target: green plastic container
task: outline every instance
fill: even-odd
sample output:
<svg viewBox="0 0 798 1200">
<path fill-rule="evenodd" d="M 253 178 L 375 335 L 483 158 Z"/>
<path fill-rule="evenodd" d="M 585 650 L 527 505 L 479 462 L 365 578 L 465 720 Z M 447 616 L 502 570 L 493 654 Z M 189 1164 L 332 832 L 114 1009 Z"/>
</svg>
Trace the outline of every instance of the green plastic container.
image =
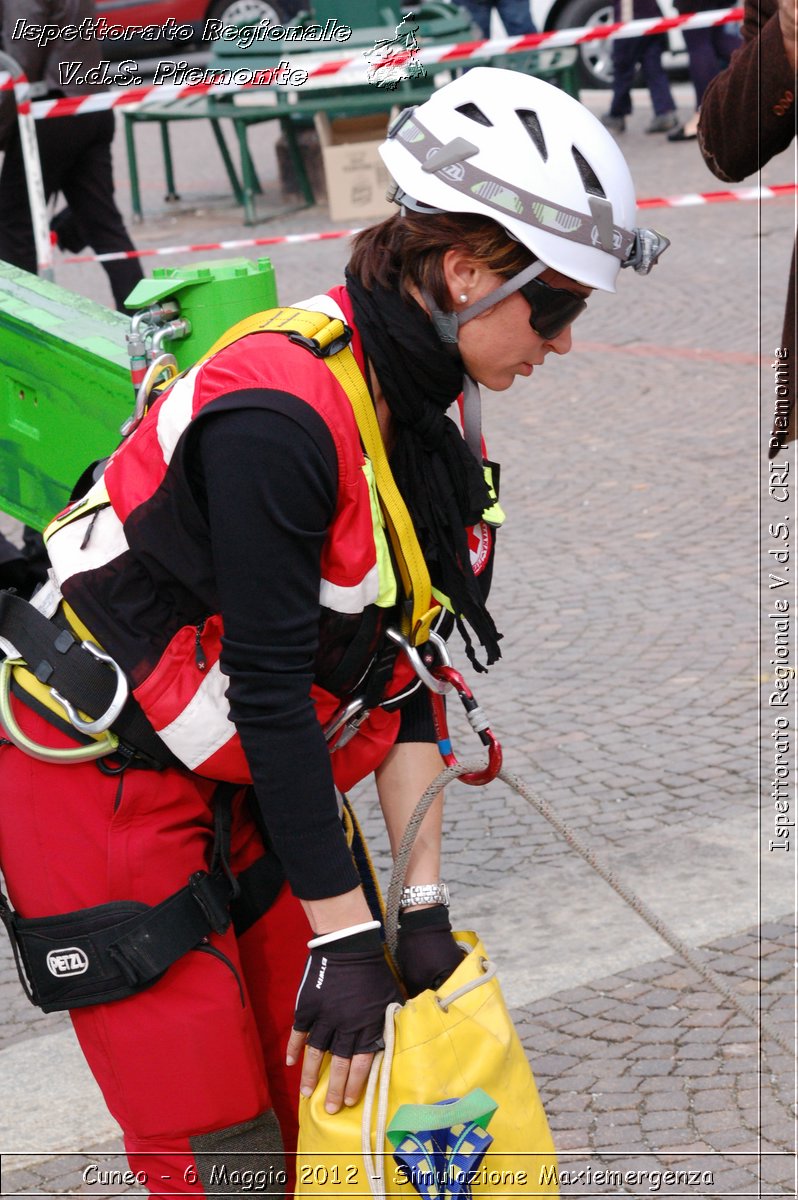
<svg viewBox="0 0 798 1200">
<path fill-rule="evenodd" d="M 91 461 L 108 456 L 120 442 L 120 427 L 133 411 L 135 401 L 125 338 L 130 319 L 27 272 L 0 263 L 0 510 L 41 530 L 66 503 L 76 481 Z M 181 370 L 191 366 L 231 325 L 253 313 L 277 305 L 274 271 L 270 261 L 237 259 L 189 267 L 156 269 L 153 278 L 142 281 L 128 299 L 129 306 L 144 307 L 173 298 L 191 324 L 190 336 L 165 343 L 164 349 L 174 354 Z"/>
<path fill-rule="evenodd" d="M 90 462 L 109 453 L 118 444 L 120 423 L 131 413 L 134 401 L 125 341 L 129 319 L 55 284 L 0 263 L 0 509 L 39 529 L 67 502 L 72 485 Z"/>
<path fill-rule="evenodd" d="M 180 316 L 191 321 L 191 333 L 187 338 L 166 342 L 163 348 L 174 355 L 181 371 L 188 368 L 208 350 L 225 330 L 247 316 L 276 306 L 278 302 L 274 269 L 268 257 L 253 262 L 243 257 L 214 263 L 201 263 L 191 267 L 167 267 L 155 269 L 151 278 L 143 280 L 136 286 L 126 301 L 127 307 L 138 309 L 175 299 L 180 308 Z"/>
</svg>

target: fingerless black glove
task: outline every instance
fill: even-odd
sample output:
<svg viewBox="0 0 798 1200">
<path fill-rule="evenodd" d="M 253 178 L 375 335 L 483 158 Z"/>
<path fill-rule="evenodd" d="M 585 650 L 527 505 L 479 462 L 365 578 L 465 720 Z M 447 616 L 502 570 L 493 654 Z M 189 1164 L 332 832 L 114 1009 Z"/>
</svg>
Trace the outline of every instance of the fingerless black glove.
<svg viewBox="0 0 798 1200">
<path fill-rule="evenodd" d="M 372 1052 L 382 1048 L 385 1010 L 390 1003 L 404 1001 L 384 954 L 379 930 L 372 929 L 311 949 L 297 998 L 294 1022 L 295 1030 L 310 1032 L 306 1043 L 320 1050 L 329 1050 L 335 1055 L 350 1059 L 355 1054 Z"/>
<path fill-rule="evenodd" d="M 437 989 L 452 973 L 463 959 L 464 952 L 454 939 L 452 934 L 448 908 L 441 904 L 429 908 L 401 910 L 399 921 L 397 958 L 400 972 L 409 996 L 412 997 L 427 989 Z"/>
</svg>

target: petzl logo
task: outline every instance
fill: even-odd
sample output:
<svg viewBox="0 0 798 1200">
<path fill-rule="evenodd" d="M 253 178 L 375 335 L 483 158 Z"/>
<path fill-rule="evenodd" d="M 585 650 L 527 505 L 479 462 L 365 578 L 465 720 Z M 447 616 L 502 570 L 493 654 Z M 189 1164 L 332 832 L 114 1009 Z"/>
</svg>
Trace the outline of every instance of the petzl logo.
<svg viewBox="0 0 798 1200">
<path fill-rule="evenodd" d="M 463 165 L 460 163 L 455 163 L 443 168 L 439 173 L 455 182 L 460 182 L 464 177 L 465 173 Z"/>
<path fill-rule="evenodd" d="M 593 225 L 591 232 L 591 241 L 594 246 L 603 245 L 601 235 L 596 225 Z M 621 245 L 621 233 L 617 230 L 613 230 L 612 242 L 614 251 L 620 249 Z"/>
<path fill-rule="evenodd" d="M 84 974 L 88 969 L 90 963 L 84 951 L 76 947 L 71 947 L 48 952 L 46 959 L 47 970 L 58 979 Z"/>
</svg>

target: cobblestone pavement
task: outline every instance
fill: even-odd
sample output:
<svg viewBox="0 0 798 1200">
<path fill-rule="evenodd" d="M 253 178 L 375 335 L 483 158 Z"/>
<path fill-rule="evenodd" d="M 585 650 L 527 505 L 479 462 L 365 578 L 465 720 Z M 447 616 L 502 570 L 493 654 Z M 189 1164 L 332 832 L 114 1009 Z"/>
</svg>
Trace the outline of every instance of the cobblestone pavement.
<svg viewBox="0 0 798 1200">
<path fill-rule="evenodd" d="M 775 814 L 765 787 L 773 728 L 771 648 L 758 657 L 757 626 L 771 599 L 758 586 L 763 529 L 795 505 L 775 504 L 762 487 L 760 438 L 772 413 L 772 356 L 778 337 L 796 212 L 790 201 L 660 209 L 645 215 L 674 242 L 650 279 L 621 278 L 617 297 L 595 296 L 578 324 L 576 350 L 502 395 L 485 396 L 485 424 L 492 456 L 502 463 L 502 499 L 506 512 L 491 608 L 504 635 L 505 659 L 487 678 L 468 675 L 505 748 L 506 765 L 546 799 L 574 831 L 742 995 L 758 1003 L 791 1039 L 794 1019 L 794 857 L 770 848 Z M 458 923 L 481 930 L 535 1071 L 558 1147 L 564 1194 L 591 1196 L 669 1194 L 696 1196 L 795 1195 L 794 1064 L 668 949 L 520 796 L 497 783 L 485 789 L 450 788 L 445 867 Z M 85 1077 L 65 1018 L 38 1014 L 23 1001 L 5 945 L 0 952 L 0 1087 L 6 1100 L 0 1123 L 3 1194 L 109 1194 L 83 1178 L 86 1164 L 105 1161 L 122 1170 L 117 1131 Z M 246 230 L 224 200 L 212 140 L 198 125 L 175 146 L 180 205 L 164 206 L 155 129 L 139 131 L 146 222 L 133 235 L 142 247 L 333 228 L 322 206 Z M 648 108 L 642 97 L 622 143 L 642 197 L 716 190 L 694 144 L 677 145 L 643 134 Z M 312 294 L 340 277 L 346 243 L 270 248 L 283 300 Z M 390 862 L 374 797 L 365 787 L 355 797 L 381 875 Z M 99 266 L 58 266 L 58 282 L 104 301 L 108 291 Z M 763 172 L 764 183 L 792 182 L 795 165 L 786 154 Z M 252 137 L 258 166 L 272 161 L 271 132 L 263 129 Z M 456 747 L 469 758 L 473 737 L 453 713 Z M 588 105 L 603 112 L 607 94 L 585 93 Z M 682 110 L 689 111 L 689 88 L 676 87 Z M 159 266 L 195 261 L 197 255 L 162 259 Z M 126 197 L 124 161 L 117 162 L 122 199 Z M 262 208 L 277 198 L 267 178 Z M 691 1174 L 669 1183 L 666 1170 Z"/>
</svg>

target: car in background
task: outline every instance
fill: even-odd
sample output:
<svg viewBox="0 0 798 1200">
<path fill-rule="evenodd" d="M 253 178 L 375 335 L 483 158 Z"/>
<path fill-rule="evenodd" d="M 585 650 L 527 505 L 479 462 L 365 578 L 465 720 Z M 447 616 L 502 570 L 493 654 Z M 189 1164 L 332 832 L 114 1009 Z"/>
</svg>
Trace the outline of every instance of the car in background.
<svg viewBox="0 0 798 1200">
<path fill-rule="evenodd" d="M 615 21 L 612 0 L 531 0 L 532 17 L 538 30 L 567 29 L 611 24 Z M 580 85 L 589 88 L 611 88 L 613 79 L 611 45 L 610 39 L 586 44 L 580 47 Z M 687 59 L 683 36 L 676 30 L 668 34 L 669 50 L 663 54 L 663 63 L 669 71 L 685 71 Z M 670 0 L 657 0 L 663 16 L 675 16 L 677 11 Z"/>
<path fill-rule="evenodd" d="M 154 26 L 165 29 L 169 20 L 182 31 L 192 25 L 197 46 L 207 20 L 220 20 L 226 25 L 247 26 L 267 22 L 273 25 L 289 25 L 302 13 L 312 12 L 314 0 L 249 0 L 140 0 L 131 4 L 124 0 L 96 0 L 97 12 L 111 24 L 129 28 L 135 26 Z M 614 19 L 612 0 L 530 0 L 533 19 L 538 30 L 575 28 L 612 23 Z M 588 88 L 606 88 L 612 85 L 611 42 L 606 40 L 580 46 L 580 84 Z M 129 53 L 143 54 L 169 49 L 186 48 L 187 42 L 184 33 L 178 37 L 156 41 L 108 41 L 108 50 L 112 57 L 123 57 Z M 677 31 L 669 34 L 670 51 L 662 57 L 668 69 L 685 68 L 687 60 L 682 35 Z M 657 0 L 664 15 L 674 15 L 676 11 L 671 0 Z M 447 7 L 436 0 L 426 0 L 426 6 L 433 8 Z M 496 32 L 502 31 L 495 17 Z M 406 0 L 402 0 L 401 9 L 407 9 Z M 425 7 L 425 0 L 415 7 Z"/>
</svg>

